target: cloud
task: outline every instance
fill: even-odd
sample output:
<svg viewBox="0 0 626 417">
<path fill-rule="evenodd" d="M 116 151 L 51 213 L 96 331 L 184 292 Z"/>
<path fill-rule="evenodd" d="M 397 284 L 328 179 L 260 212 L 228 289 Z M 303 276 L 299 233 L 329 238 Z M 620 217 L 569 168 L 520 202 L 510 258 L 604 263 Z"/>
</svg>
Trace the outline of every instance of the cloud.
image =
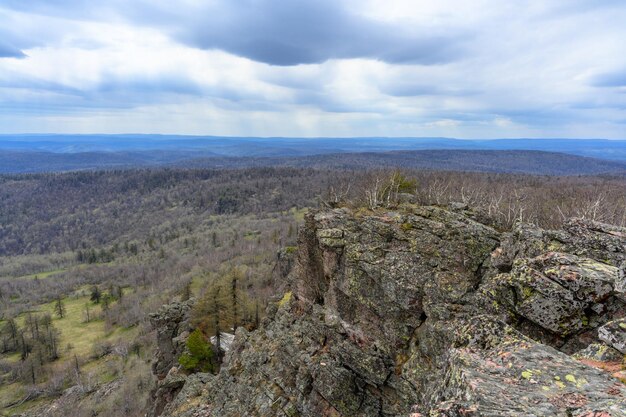
<svg viewBox="0 0 626 417">
<path fill-rule="evenodd" d="M 598 75 L 599 76 L 594 77 L 591 84 L 596 87 L 626 87 L 626 69 L 616 72 L 607 73 Z"/>
<path fill-rule="evenodd" d="M 623 121 L 626 102 L 626 51 L 622 41 L 626 36 L 626 6 L 622 0 L 547 0 L 543 2 L 502 2 L 498 0 L 393 0 L 182 0 L 175 2 L 168 0 L 0 0 L 0 130 L 96 131 L 162 131 L 203 134 L 437 136 L 477 137 L 538 136 L 602 136 L 624 139 Z"/>
<path fill-rule="evenodd" d="M 461 126 L 462 122 L 458 120 L 448 119 L 443 119 L 441 120 L 437 120 L 432 122 L 428 122 L 427 121 L 426 126 L 430 127 L 439 128 L 445 128 L 456 127 Z"/>
<path fill-rule="evenodd" d="M 20 50 L 5 42 L 1 39 L 0 40 L 0 58 L 23 58 L 27 56 Z"/>
<path fill-rule="evenodd" d="M 154 76 L 142 77 L 135 76 L 127 77 L 120 77 L 114 74 L 108 75 L 102 76 L 102 81 L 96 86 L 95 91 L 104 94 L 125 92 L 129 94 L 146 93 L 168 93 L 185 95 L 200 96 L 203 94 L 203 88 L 200 84 L 189 79 L 173 76 L 175 75 L 152 77 Z"/>
<path fill-rule="evenodd" d="M 293 0 L 288 2 L 277 0 L 246 0 L 235 2 L 224 0 L 217 0 L 194 12 L 193 16 L 186 16 L 189 23 L 174 30 L 174 36 L 182 42 L 204 49 L 219 49 L 263 63 L 282 66 L 317 63 L 333 59 L 367 58 L 396 63 L 407 63 L 428 65 L 449 62 L 459 58 L 463 53 L 462 41 L 459 34 L 442 32 L 435 29 L 413 30 L 371 20 L 350 12 L 339 2 L 332 0 L 319 0 L 315 1 Z"/>
<path fill-rule="evenodd" d="M 394 63 L 432 65 L 454 61 L 464 55 L 464 43 L 469 34 L 426 26 L 419 28 L 406 28 L 364 17 L 351 10 L 341 1 L 329 0 L 243 0 L 239 1 L 219 0 L 204 2 L 120 1 L 97 3 L 81 0 L 24 1 L 10 0 L 4 5 L 21 11 L 77 19 L 100 19 L 113 16 L 138 24 L 163 29 L 180 42 L 202 49 L 218 49 L 259 62 L 282 66 L 317 63 L 333 59 L 368 58 Z"/>
<path fill-rule="evenodd" d="M 2 8 L 2 3 L 0 0 L 0 45 L 0 58 L 26 58 L 28 55 L 26 51 L 31 48 L 40 47 L 60 42 L 68 31 L 72 30 L 76 25 L 75 23 L 24 13 L 17 13 Z"/>
<path fill-rule="evenodd" d="M 381 86 L 381 92 L 388 95 L 396 97 L 436 96 L 464 96 L 478 94 L 478 90 L 473 90 L 469 88 L 459 88 L 440 86 L 431 84 L 407 82 L 402 80 L 393 80 Z"/>
</svg>

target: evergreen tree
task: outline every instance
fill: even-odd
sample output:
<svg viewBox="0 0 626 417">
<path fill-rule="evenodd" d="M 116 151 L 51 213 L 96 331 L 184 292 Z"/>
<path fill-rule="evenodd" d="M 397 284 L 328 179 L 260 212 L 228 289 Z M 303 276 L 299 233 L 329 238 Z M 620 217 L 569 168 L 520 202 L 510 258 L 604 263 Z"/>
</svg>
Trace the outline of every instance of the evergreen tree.
<svg viewBox="0 0 626 417">
<path fill-rule="evenodd" d="M 186 342 L 187 350 L 179 359 L 181 366 L 188 371 L 212 372 L 214 368 L 213 360 L 214 354 L 211 344 L 206 339 L 198 328 L 191 333 Z"/>
<path fill-rule="evenodd" d="M 28 357 L 30 353 L 30 349 L 31 349 L 30 345 L 28 344 L 24 335 L 24 331 L 21 331 L 19 336 L 20 340 L 20 357 L 21 361 L 25 361 Z"/>
<path fill-rule="evenodd" d="M 5 342 L 3 347 L 4 351 L 12 351 L 16 350 L 19 344 L 18 341 L 18 329 L 17 325 L 15 321 L 11 316 L 6 321 L 2 329 L 2 333 L 4 337 Z"/>
<path fill-rule="evenodd" d="M 52 327 L 48 327 L 47 333 L 47 339 L 46 343 L 48 350 L 48 355 L 50 360 L 54 360 L 58 359 L 58 335 L 56 331 Z"/>
<path fill-rule="evenodd" d="M 59 318 L 64 318 L 65 316 L 66 311 L 65 306 L 60 296 L 59 296 L 56 301 L 54 309 Z"/>
<path fill-rule="evenodd" d="M 94 285 L 91 290 L 90 300 L 96 304 L 99 304 L 101 300 L 102 296 L 102 294 L 98 286 Z"/>
</svg>

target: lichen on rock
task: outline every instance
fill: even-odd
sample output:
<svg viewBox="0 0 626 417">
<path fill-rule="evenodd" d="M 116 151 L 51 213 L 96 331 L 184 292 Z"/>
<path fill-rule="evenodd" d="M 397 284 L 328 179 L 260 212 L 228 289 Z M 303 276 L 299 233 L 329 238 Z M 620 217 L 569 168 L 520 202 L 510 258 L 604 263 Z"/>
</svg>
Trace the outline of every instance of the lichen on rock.
<svg viewBox="0 0 626 417">
<path fill-rule="evenodd" d="M 574 219 L 561 231 L 547 231 L 520 223 L 512 233 L 502 233 L 473 219 L 467 208 L 461 210 L 403 204 L 401 209 L 358 212 L 345 208 L 309 213 L 300 232 L 298 248 L 283 300 L 274 304 L 262 327 L 252 333 L 239 328 L 219 375 L 197 375 L 183 383 L 176 395 L 161 410 L 164 416 L 528 416 L 626 416 L 626 387 L 606 369 L 589 363 L 615 362 L 615 353 L 623 348 L 622 318 L 626 313 L 623 295 L 626 229 Z"/>
</svg>

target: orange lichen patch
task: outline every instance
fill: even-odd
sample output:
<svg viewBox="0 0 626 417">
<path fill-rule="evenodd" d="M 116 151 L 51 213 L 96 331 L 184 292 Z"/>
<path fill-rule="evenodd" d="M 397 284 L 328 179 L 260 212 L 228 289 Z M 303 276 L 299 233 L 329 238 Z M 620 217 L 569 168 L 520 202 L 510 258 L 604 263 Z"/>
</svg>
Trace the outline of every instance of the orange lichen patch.
<svg viewBox="0 0 626 417">
<path fill-rule="evenodd" d="M 623 370 L 624 366 L 622 362 L 603 362 L 585 358 L 582 358 L 578 361 L 584 364 L 590 366 L 603 370 L 612 374 Z"/>
</svg>

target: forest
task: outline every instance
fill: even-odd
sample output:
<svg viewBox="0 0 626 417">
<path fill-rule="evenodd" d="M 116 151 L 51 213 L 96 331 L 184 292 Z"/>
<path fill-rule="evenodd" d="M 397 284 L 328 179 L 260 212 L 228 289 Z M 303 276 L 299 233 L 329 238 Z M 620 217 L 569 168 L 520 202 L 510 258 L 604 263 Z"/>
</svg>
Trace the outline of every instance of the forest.
<svg viewBox="0 0 626 417">
<path fill-rule="evenodd" d="M 14 415 L 41 407 L 70 390 L 82 401 L 68 405 L 75 416 L 143 416 L 153 378 L 150 365 L 156 342 L 148 316 L 168 301 L 193 299 L 192 323 L 195 329 L 188 341 L 188 352 L 179 362 L 184 370 L 217 371 L 222 353 L 210 343 L 211 337 L 244 325 L 251 331 L 259 325 L 269 304 L 283 297 L 285 278 L 276 262 L 292 254 L 305 213 L 320 207 L 390 208 L 407 201 L 431 205 L 449 205 L 468 210 L 500 230 L 507 231 L 517 222 L 530 222 L 546 228 L 559 228 L 565 219 L 576 216 L 626 226 L 626 182 L 621 175 L 573 176 L 546 176 L 506 173 L 421 170 L 261 167 L 236 169 L 177 168 L 8 175 L 0 176 L 0 405 L 3 415 Z M 94 393 L 104 386 L 111 390 L 105 402 L 99 402 Z"/>
</svg>

